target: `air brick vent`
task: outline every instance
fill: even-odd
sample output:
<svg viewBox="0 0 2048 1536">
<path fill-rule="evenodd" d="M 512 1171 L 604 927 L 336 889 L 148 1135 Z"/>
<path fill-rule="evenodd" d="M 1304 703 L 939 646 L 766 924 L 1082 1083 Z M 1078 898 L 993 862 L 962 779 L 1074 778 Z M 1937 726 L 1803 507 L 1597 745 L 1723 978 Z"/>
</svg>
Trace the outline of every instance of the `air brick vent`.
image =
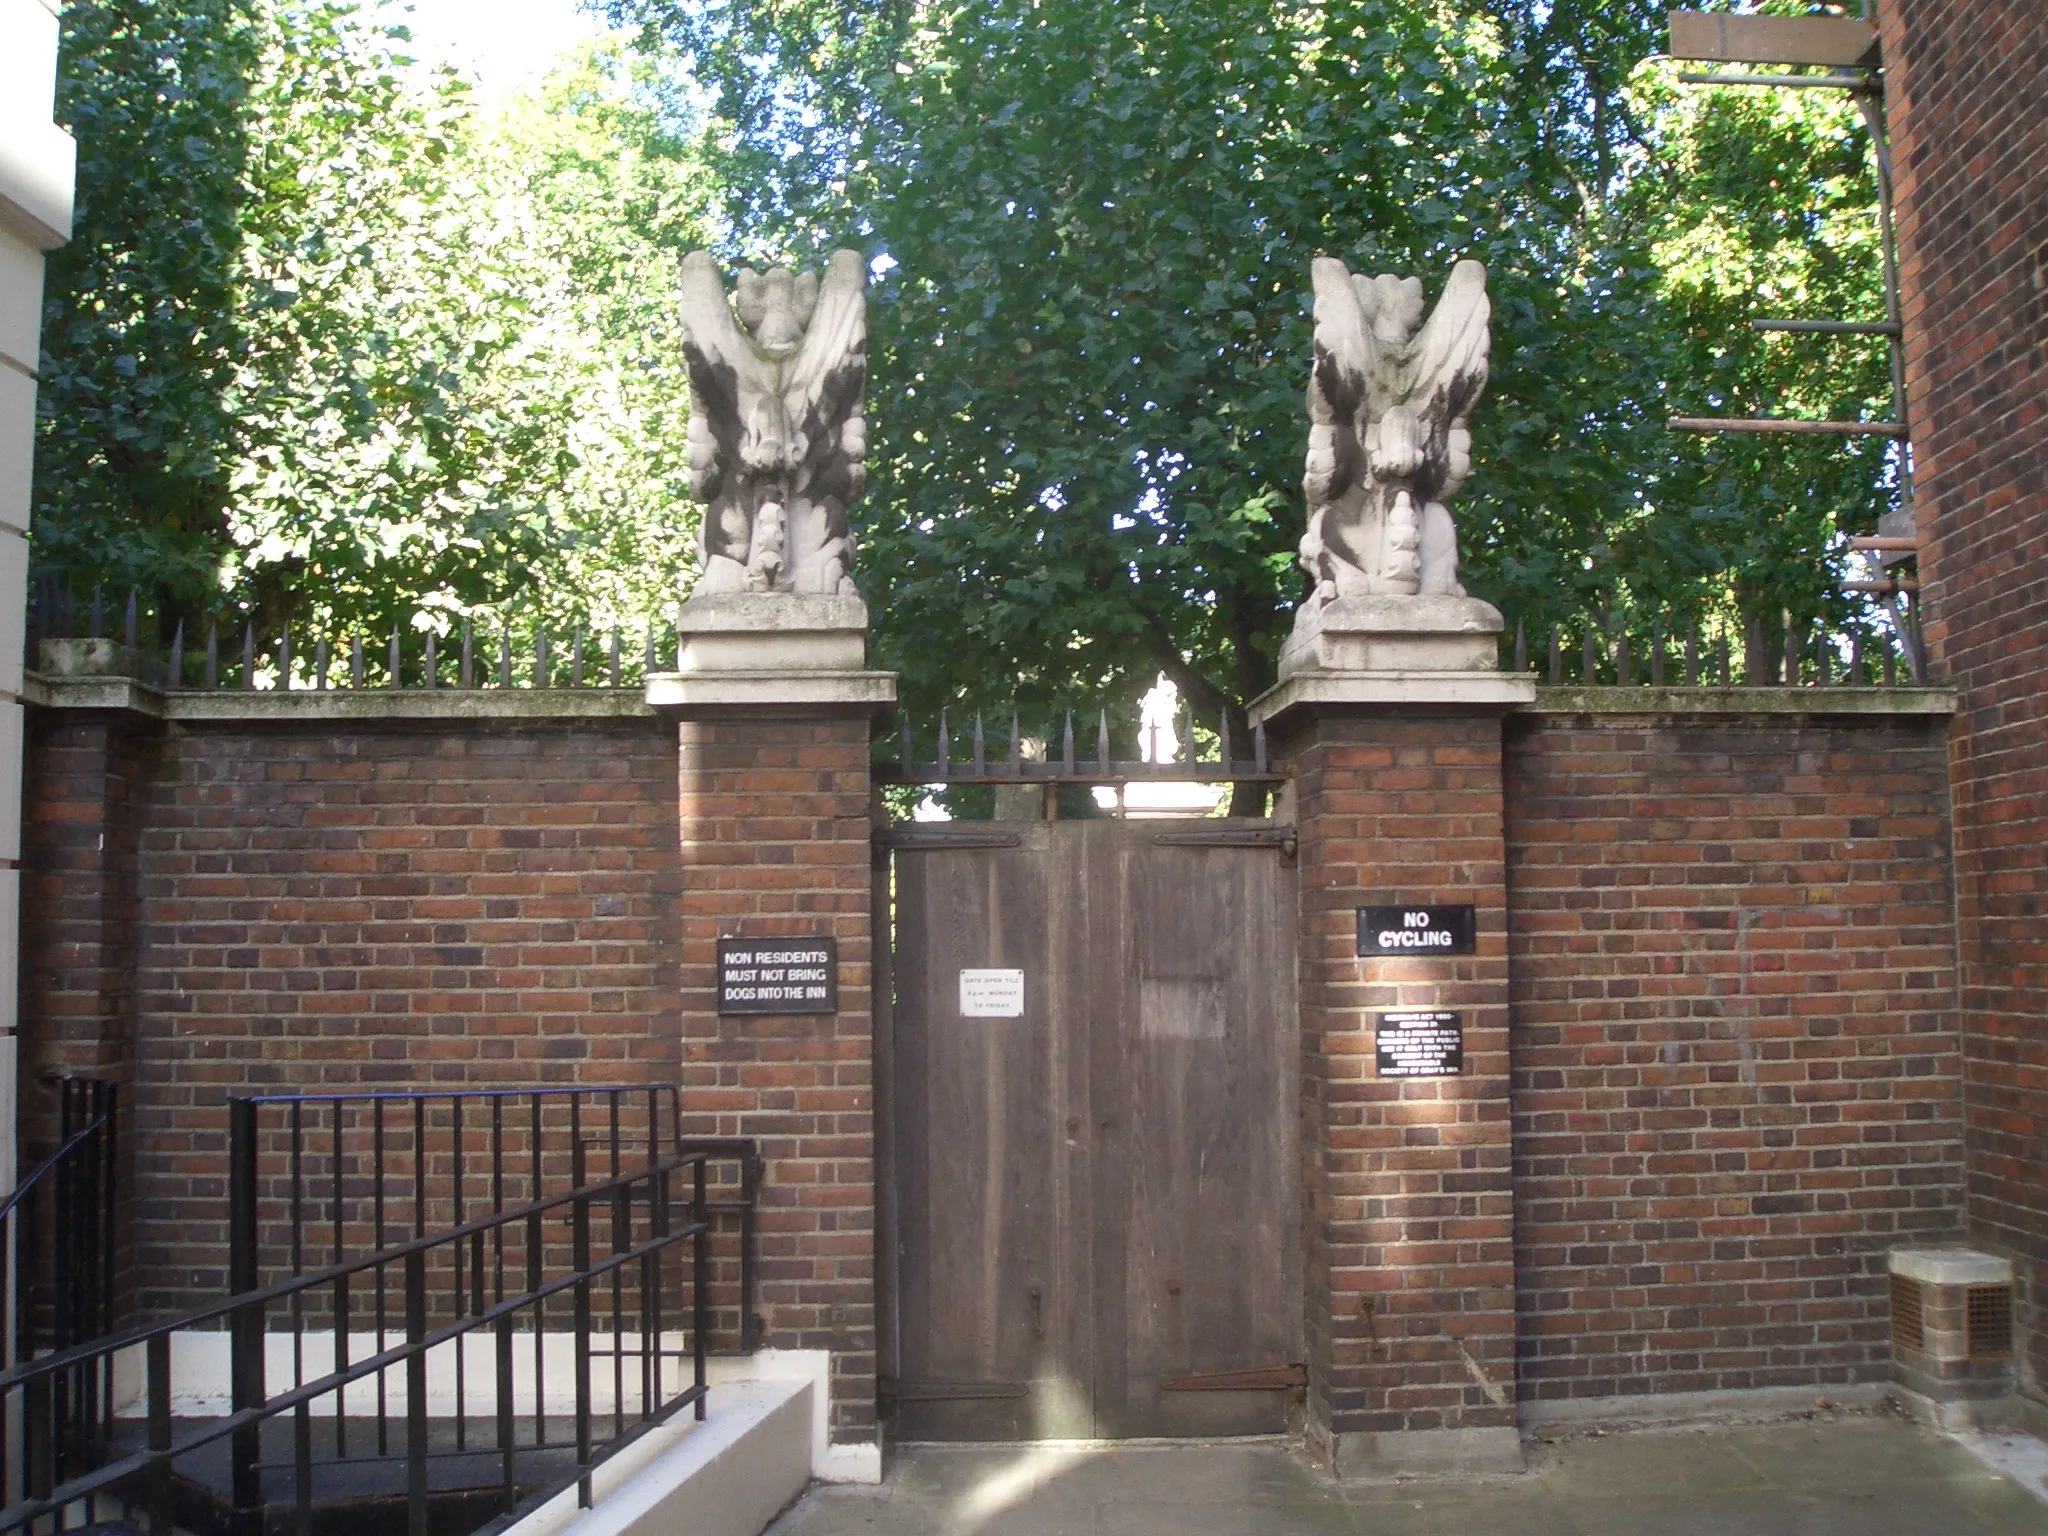
<svg viewBox="0 0 2048 1536">
<path fill-rule="evenodd" d="M 1966 1293 L 1965 1310 L 1968 1356 L 1974 1360 L 2001 1359 L 2011 1355 L 2013 1318 L 2011 1287 L 2003 1285 L 1970 1286 Z"/>
<path fill-rule="evenodd" d="M 1921 1351 L 1925 1349 L 1924 1307 L 1921 1282 L 1907 1276 L 1895 1273 L 1890 1276 L 1890 1306 L 1893 1348 Z"/>
</svg>

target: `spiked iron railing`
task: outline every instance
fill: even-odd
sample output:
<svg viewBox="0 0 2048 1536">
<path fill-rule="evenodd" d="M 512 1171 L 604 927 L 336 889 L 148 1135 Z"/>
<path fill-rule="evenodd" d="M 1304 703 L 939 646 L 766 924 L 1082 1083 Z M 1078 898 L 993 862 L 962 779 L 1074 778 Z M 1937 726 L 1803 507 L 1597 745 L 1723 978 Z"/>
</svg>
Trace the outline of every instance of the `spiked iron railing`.
<svg viewBox="0 0 2048 1536">
<path fill-rule="evenodd" d="M 963 740 L 954 738 L 948 713 L 942 710 L 930 740 L 934 750 L 931 758 L 919 758 L 919 735 L 906 716 L 898 735 L 896 761 L 875 764 L 874 777 L 883 782 L 916 784 L 957 783 L 1103 785 L 1151 780 L 1182 782 L 1278 782 L 1286 777 L 1270 767 L 1264 725 L 1256 725 L 1247 733 L 1234 732 L 1227 712 L 1220 719 L 1210 756 L 1198 752 L 1191 714 L 1182 714 L 1173 734 L 1188 748 L 1180 761 L 1161 761 L 1157 728 L 1148 728 L 1151 750 L 1140 759 L 1118 758 L 1113 754 L 1108 713 L 1100 710 L 1088 756 L 1077 744 L 1073 711 L 1063 712 L 1056 756 L 1047 742 L 1042 754 L 1015 712 L 993 758 L 982 716 L 976 714 Z M 1237 756 L 1239 739 L 1248 733 L 1250 756 Z"/>
</svg>

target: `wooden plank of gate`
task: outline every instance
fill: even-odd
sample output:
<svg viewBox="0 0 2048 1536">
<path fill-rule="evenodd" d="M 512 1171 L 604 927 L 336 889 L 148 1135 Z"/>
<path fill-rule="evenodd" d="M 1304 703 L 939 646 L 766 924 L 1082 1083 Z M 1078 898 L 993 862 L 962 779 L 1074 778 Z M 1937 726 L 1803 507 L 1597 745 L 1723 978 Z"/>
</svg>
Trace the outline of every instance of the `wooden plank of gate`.
<svg viewBox="0 0 2048 1536">
<path fill-rule="evenodd" d="M 899 1439 L 1002 1440 L 1089 1435 L 1084 1388 L 1059 1391 L 1058 1382 L 1085 1379 L 1086 1361 L 1075 1361 L 1072 1332 L 1083 1320 L 1060 1312 L 1055 1276 L 1087 1262 L 1074 1248 L 1074 1217 L 1060 1194 L 1045 1127 L 1065 1121 L 1071 1087 L 1057 1075 L 1046 1020 L 1053 999 L 1044 991 L 1061 968 L 1059 906 L 1048 886 L 1047 836 L 1058 827 L 1033 827 L 1015 836 L 952 847 L 934 844 L 900 850 L 897 865 L 899 970 L 892 1030 L 888 1136 L 897 1192 L 891 1219 L 900 1245 L 889 1374 L 912 1389 L 893 1393 L 893 1433 Z M 963 1019 L 959 1007 L 959 970 L 991 966 L 1025 971 L 1025 1015 L 1016 1019 Z"/>
<path fill-rule="evenodd" d="M 1849 67 L 1876 67 L 1878 63 L 1878 33 L 1873 23 L 1859 19 L 1676 11 L 1668 13 L 1670 57 L 1728 63 Z"/>
<path fill-rule="evenodd" d="M 1219 1388 L 1193 1397 L 1169 1392 L 1167 1383 L 1192 1376 L 1265 1370 L 1269 1361 L 1301 1359 L 1301 1236 L 1299 1223 L 1292 871 L 1275 842 L 1242 827 L 1198 828 L 1214 840 L 1179 844 L 1139 823 L 1106 824 L 1108 863 L 1097 879 L 1117 892 L 1116 925 L 1100 935 L 1094 960 L 1099 1091 L 1113 1093 L 1114 1154 L 1102 1158 L 1098 1216 L 1096 1400 L 1098 1419 L 1109 1436 L 1233 1435 L 1284 1431 L 1288 1400 L 1260 1387 Z"/>
</svg>

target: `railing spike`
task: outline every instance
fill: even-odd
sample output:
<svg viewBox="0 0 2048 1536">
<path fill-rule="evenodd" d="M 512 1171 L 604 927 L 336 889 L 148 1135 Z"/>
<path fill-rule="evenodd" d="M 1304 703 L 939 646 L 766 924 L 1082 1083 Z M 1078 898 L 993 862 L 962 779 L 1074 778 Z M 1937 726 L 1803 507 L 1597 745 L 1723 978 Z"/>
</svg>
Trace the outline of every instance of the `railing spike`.
<svg viewBox="0 0 2048 1536">
<path fill-rule="evenodd" d="M 1616 622 L 1613 656 L 1616 684 L 1624 687 L 1633 684 L 1633 668 L 1626 619 L 1622 618 Z"/>
<path fill-rule="evenodd" d="M 1233 749 L 1231 734 L 1229 709 L 1227 705 L 1221 710 L 1219 717 L 1218 756 L 1219 764 L 1225 776 L 1229 775 L 1232 763 Z"/>
<path fill-rule="evenodd" d="M 1599 652 L 1598 631 L 1594 622 L 1589 618 L 1582 642 L 1582 685 L 1593 686 L 1599 682 Z"/>
<path fill-rule="evenodd" d="M 548 647 L 548 637 L 544 626 L 536 630 L 534 685 L 537 689 L 547 689 L 550 685 L 550 673 Z"/>
<path fill-rule="evenodd" d="M 127 599 L 124 620 L 124 643 L 128 649 L 133 650 L 138 647 L 139 631 L 138 593 L 132 586 Z"/>
<path fill-rule="evenodd" d="M 1688 687 L 1698 686 L 1700 679 L 1700 661 L 1696 625 L 1689 621 L 1686 629 L 1684 662 L 1685 670 L 1685 682 Z"/>
<path fill-rule="evenodd" d="M 172 643 L 169 673 L 171 689 L 181 689 L 183 685 L 184 661 L 184 627 L 182 619 L 177 622 Z"/>
<path fill-rule="evenodd" d="M 615 625 L 611 634 L 609 653 L 609 686 L 617 690 L 621 685 L 621 668 L 622 638 L 620 629 Z"/>
<path fill-rule="evenodd" d="M 466 615 L 463 619 L 461 632 L 460 687 L 466 691 L 474 687 L 472 619 Z"/>
<path fill-rule="evenodd" d="M 1254 770 L 1257 775 L 1264 775 L 1267 771 L 1267 739 L 1265 725 L 1263 720 L 1254 725 Z"/>
<path fill-rule="evenodd" d="M 316 641 L 315 662 L 315 683 L 316 691 L 328 691 L 329 685 L 331 659 L 329 639 L 323 635 Z"/>
<path fill-rule="evenodd" d="M 1518 673 L 1527 672 L 1527 642 L 1525 621 L 1518 619 L 1515 632 L 1514 649 L 1514 670 Z"/>
<path fill-rule="evenodd" d="M 430 626 L 425 634 L 423 669 L 424 675 L 424 686 L 429 689 L 438 688 L 437 632 Z"/>
<path fill-rule="evenodd" d="M 574 628 L 572 646 L 571 687 L 581 687 L 583 683 L 583 673 L 585 628 L 580 622 Z"/>
<path fill-rule="evenodd" d="M 387 687 L 394 689 L 401 687 L 402 661 L 400 626 L 394 622 L 389 641 Z"/>
<path fill-rule="evenodd" d="M 281 626 L 277 654 L 279 676 L 277 690 L 281 692 L 291 690 L 291 651 L 290 628 L 288 623 Z"/>
<path fill-rule="evenodd" d="M 217 689 L 219 682 L 219 645 L 217 620 L 210 620 L 208 632 L 203 679 L 205 688 L 209 690 Z"/>
<path fill-rule="evenodd" d="M 1787 686 L 1797 686 L 1800 681 L 1800 643 L 1790 609 L 1781 610 L 1784 633 L 1782 649 L 1783 653 L 1783 683 Z"/>
<path fill-rule="evenodd" d="M 352 687 L 360 690 L 367 686 L 367 644 L 365 632 L 359 626 L 355 631 L 351 648 L 350 671 Z"/>
<path fill-rule="evenodd" d="M 1110 770 L 1110 738 L 1105 709 L 1099 710 L 1096 761 L 1098 773 L 1106 777 Z"/>
<path fill-rule="evenodd" d="M 950 757 L 951 747 L 947 711 L 942 707 L 938 728 L 938 752 L 937 761 L 941 780 L 950 779 Z"/>
<path fill-rule="evenodd" d="M 1728 633 L 1724 625 L 1717 638 L 1717 664 L 1719 685 L 1724 688 L 1732 686 L 1732 666 Z"/>
<path fill-rule="evenodd" d="M 655 675 L 657 671 L 656 648 L 656 626 L 651 618 L 647 625 L 645 645 L 644 668 L 643 679 Z"/>
<path fill-rule="evenodd" d="M 1009 768 L 1013 776 L 1022 776 L 1021 736 L 1019 715 L 1013 710 L 1009 742 Z"/>
<path fill-rule="evenodd" d="M 253 689 L 255 684 L 253 626 L 253 618 L 245 624 L 245 632 L 242 649 L 242 688 Z"/>
<path fill-rule="evenodd" d="M 1860 626 L 1851 634 L 1851 650 L 1849 682 L 1851 686 L 1863 686 L 1865 678 L 1864 653 L 1864 635 Z"/>
<path fill-rule="evenodd" d="M 498 686 L 508 690 L 511 686 L 512 648 L 509 624 L 501 630 L 501 638 L 498 673 Z"/>
<path fill-rule="evenodd" d="M 1896 648 L 1888 641 L 1883 649 L 1882 664 L 1882 672 L 1883 686 L 1890 688 L 1896 686 L 1897 678 L 1897 661 Z"/>
<path fill-rule="evenodd" d="M 986 768 L 983 717 L 978 711 L 974 719 L 973 742 L 973 772 L 976 778 L 985 776 Z"/>
<path fill-rule="evenodd" d="M 1072 777 L 1076 772 L 1075 755 L 1075 746 L 1072 709 L 1065 710 L 1062 749 L 1062 769 L 1065 776 Z"/>
<path fill-rule="evenodd" d="M 1652 630 L 1649 663 L 1650 684 L 1655 687 L 1663 687 L 1665 680 L 1665 635 L 1660 625 Z"/>
</svg>

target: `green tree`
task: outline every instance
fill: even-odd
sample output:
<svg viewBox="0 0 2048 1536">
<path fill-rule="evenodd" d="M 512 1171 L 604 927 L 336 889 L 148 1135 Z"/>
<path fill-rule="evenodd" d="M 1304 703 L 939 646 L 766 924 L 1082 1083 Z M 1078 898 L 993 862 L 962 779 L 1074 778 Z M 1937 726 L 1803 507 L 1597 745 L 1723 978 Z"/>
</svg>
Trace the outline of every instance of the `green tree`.
<svg viewBox="0 0 2048 1536">
<path fill-rule="evenodd" d="M 1732 273 L 1759 239 L 1790 259 L 1788 214 L 1817 184 L 1838 189 L 1826 216 L 1868 222 L 1868 180 L 1852 183 L 1856 133 L 1816 103 L 1813 133 L 1781 143 L 1779 104 L 1681 104 L 1655 64 L 1663 7 L 1352 0 L 1309 8 L 1260 0 L 960 0 L 946 7 L 609 0 L 614 18 L 652 24 L 719 91 L 731 252 L 804 257 L 844 240 L 874 255 L 873 487 L 862 519 L 879 634 L 915 711 L 1132 696 L 1163 670 L 1208 717 L 1266 687 L 1295 600 L 1308 260 L 1319 251 L 1436 282 L 1460 254 L 1487 261 L 1495 303 L 1495 373 L 1476 425 L 1480 467 L 1459 503 L 1467 584 L 1537 630 L 1615 608 L 1647 625 L 1794 601 L 1816 609 L 1832 580 L 1824 528 L 1874 515 L 1871 466 L 1833 447 L 1676 443 L 1663 425 L 1735 387 L 1788 411 L 1819 396 L 1858 398 L 1866 373 L 1733 335 Z M 1711 229 L 1729 233 L 1711 304 L 1673 255 Z M 1747 174 L 1769 160 L 1770 213 L 1715 160 L 1712 131 L 1742 136 Z M 1797 526 L 1759 533 L 1781 506 Z"/>
<path fill-rule="evenodd" d="M 90 168 L 82 259 L 52 275 L 50 369 L 39 480 L 38 556 L 46 570 L 159 590 L 169 615 L 250 615 L 268 634 L 287 622 L 333 634 L 403 625 L 446 630 L 459 618 L 555 627 L 633 623 L 665 609 L 683 575 L 694 522 L 681 480 L 688 399 L 672 299 L 676 258 L 700 241 L 708 188 L 682 88 L 650 63 L 598 46 L 569 61 L 542 88 L 486 109 L 455 75 L 416 66 L 388 13 L 336 0 L 251 0 L 209 33 L 171 29 L 153 43 L 180 76 L 199 44 L 233 62 L 199 115 L 233 128 L 209 154 L 202 282 L 169 262 L 180 211 L 158 100 L 169 87 L 86 63 L 116 6 L 72 10 L 65 95 Z M 178 332 L 184 350 L 137 357 L 105 315 L 104 274 L 135 272 L 205 318 Z M 184 478 L 175 517 L 136 515 L 136 473 L 118 451 L 140 400 Z M 72 408 L 105 375 L 141 381 L 97 414 Z M 120 114 L 145 116 L 152 131 L 109 140 L 94 124 Z"/>
</svg>

